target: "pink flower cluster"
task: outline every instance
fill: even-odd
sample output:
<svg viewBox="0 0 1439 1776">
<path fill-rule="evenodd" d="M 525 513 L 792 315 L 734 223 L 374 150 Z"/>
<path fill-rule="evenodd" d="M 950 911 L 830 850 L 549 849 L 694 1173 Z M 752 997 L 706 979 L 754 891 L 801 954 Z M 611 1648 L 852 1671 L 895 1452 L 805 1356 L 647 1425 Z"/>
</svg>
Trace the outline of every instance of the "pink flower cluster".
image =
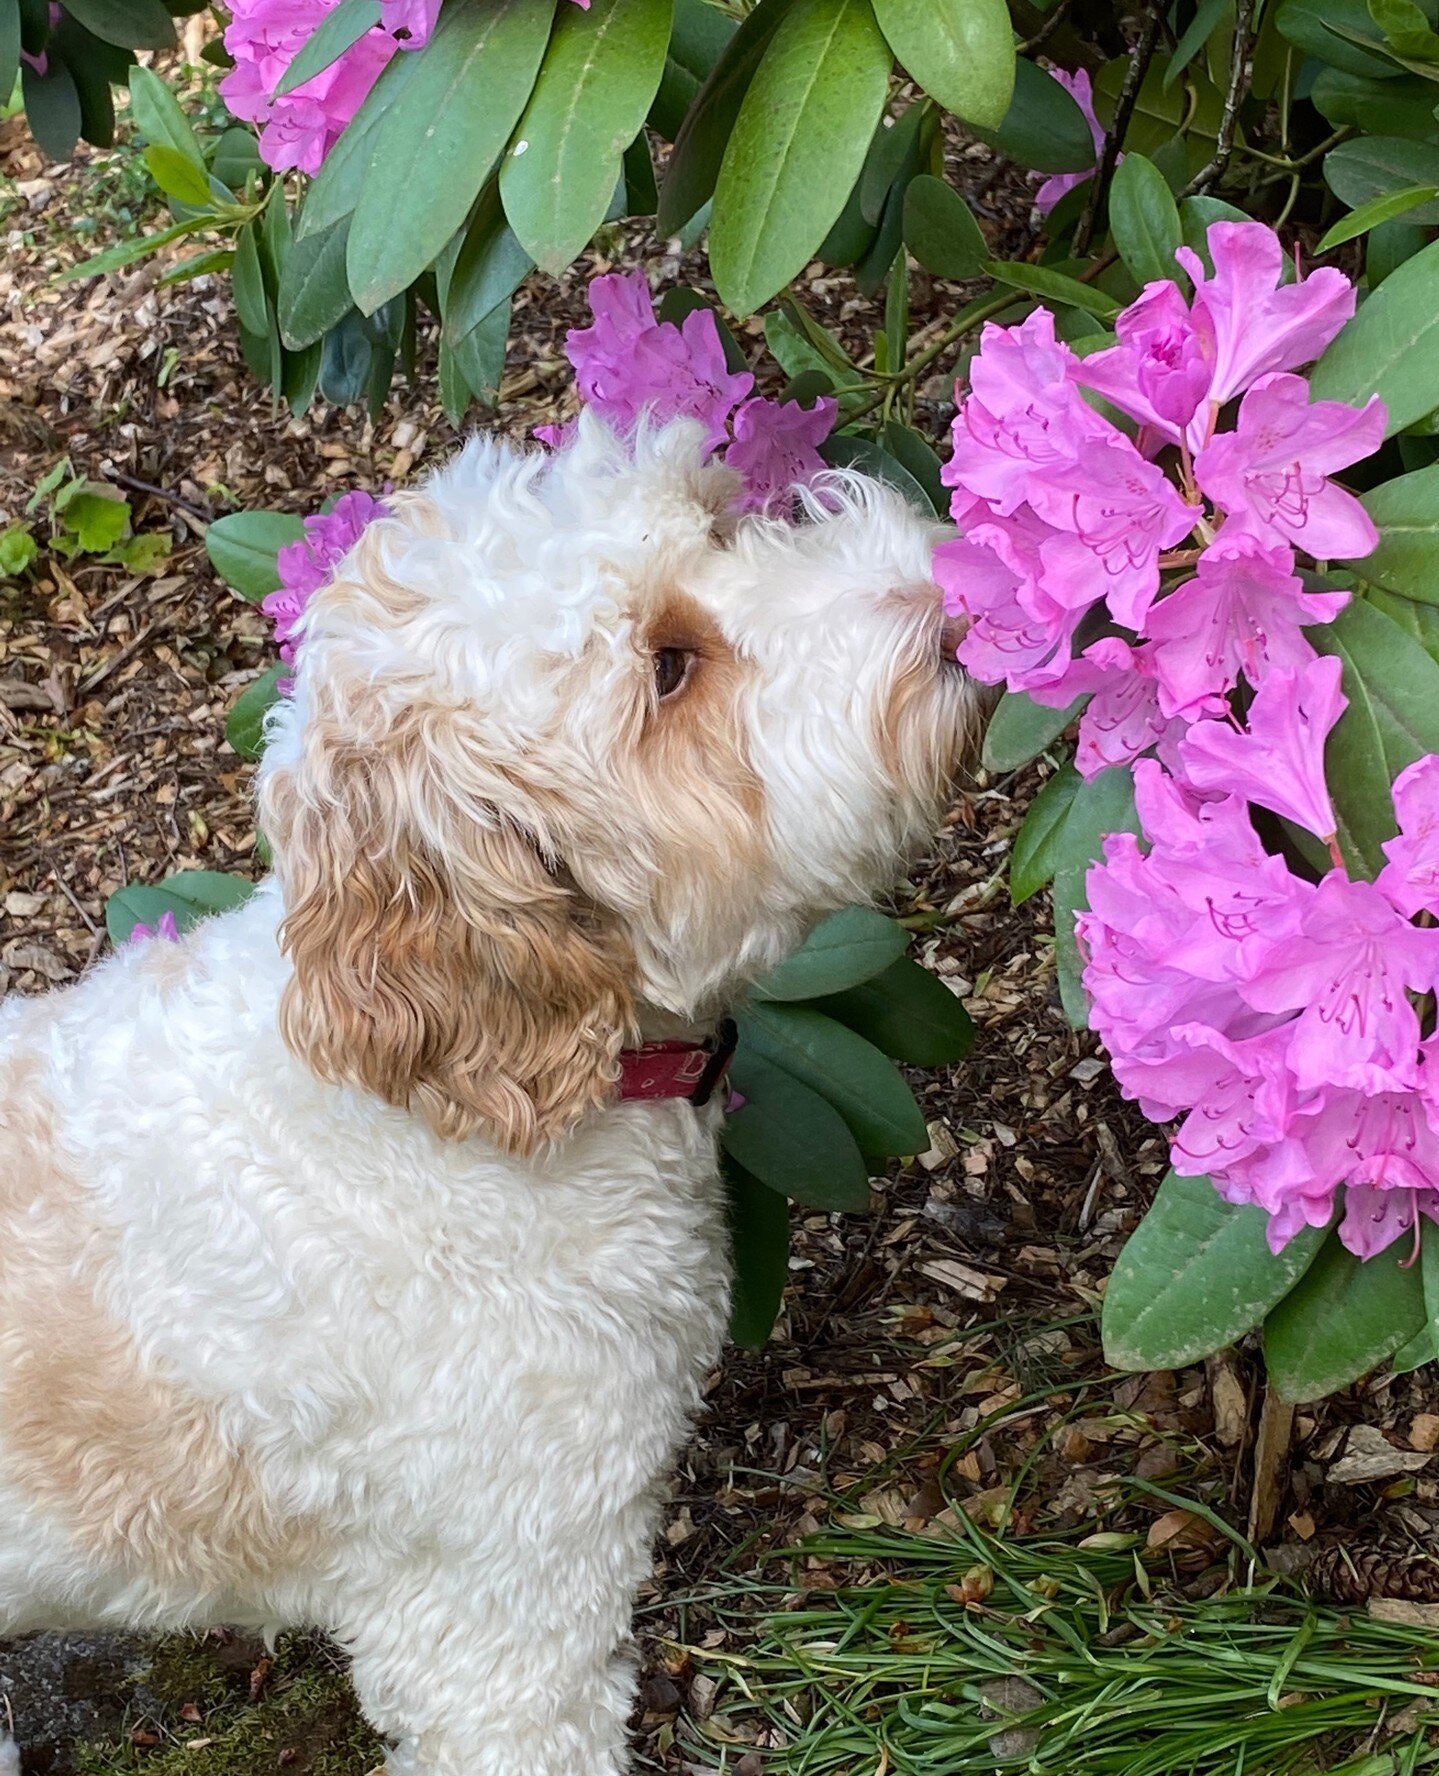
<svg viewBox="0 0 1439 1776">
<path fill-rule="evenodd" d="M 1304 590 L 1297 551 L 1316 561 L 1363 557 L 1377 539 L 1363 506 L 1330 478 L 1380 445 L 1384 408 L 1312 401 L 1298 368 L 1319 354 L 1353 311 L 1353 289 L 1336 271 L 1284 285 L 1279 241 L 1261 224 L 1219 224 L 1208 232 L 1213 272 L 1181 250 L 1194 295 L 1154 283 L 1117 319 L 1117 344 L 1082 361 L 1058 341 L 1047 315 L 986 336 L 957 419 L 948 479 L 964 537 L 938 552 L 953 611 L 972 619 L 960 653 L 974 672 L 1060 708 L 1088 693 L 1076 763 L 1085 774 L 1132 763 L 1141 834 L 1110 835 L 1077 924 L 1092 1026 L 1107 1046 L 1120 1088 L 1172 1133 L 1172 1165 L 1181 1176 L 1209 1176 L 1227 1200 L 1264 1208 L 1276 1251 L 1305 1226 L 1327 1226 L 1344 1194 L 1340 1238 L 1365 1258 L 1439 1213 L 1439 1054 L 1420 1005 L 1439 985 L 1439 756 L 1418 759 L 1394 783 L 1395 836 L 1375 882 L 1347 874 L 1325 772 L 1325 743 L 1346 706 L 1338 658 L 1316 655 L 1303 630 L 1333 620 L 1347 595 Z M 1128 417 L 1127 430 L 1110 422 L 1082 390 Z M 1304 866 L 1305 844 L 1332 863 L 1322 874 Z"/>
<path fill-rule="evenodd" d="M 1346 595 L 1305 593 L 1296 569 L 1296 549 L 1318 559 L 1362 557 L 1377 536 L 1360 503 L 1329 477 L 1376 449 L 1384 434 L 1385 410 L 1376 397 L 1363 410 L 1309 399 L 1308 384 L 1293 370 L 1317 357 L 1354 310 L 1354 291 L 1342 273 L 1327 269 L 1285 286 L 1280 241 L 1261 223 L 1215 223 L 1208 232 L 1214 275 L 1186 248 L 1177 257 L 1195 286 L 1192 301 L 1171 281 L 1153 283 L 1117 318 L 1117 344 L 1083 359 L 1055 336 L 1053 317 L 1040 309 L 1017 328 L 986 327 L 953 428 L 953 452 L 944 472 L 963 539 L 940 547 L 936 569 L 954 614 L 972 619 L 959 656 L 975 675 L 1059 709 L 1086 695 L 1077 763 L 1087 777 L 1158 747 L 1167 758 L 1178 735 L 1202 716 L 1218 714 L 1240 677 L 1257 686 L 1271 670 L 1298 667 L 1314 655 L 1301 629 L 1334 618 Z M 1133 433 L 1110 421 L 1086 391 L 1129 418 Z M 1194 569 L 1161 597 L 1164 570 Z"/>
<path fill-rule="evenodd" d="M 281 549 L 276 560 L 282 587 L 264 598 L 260 608 L 274 623 L 280 657 L 286 665 L 294 662 L 301 619 L 311 596 L 332 578 L 336 569 L 369 523 L 386 512 L 385 502 L 362 490 L 355 490 L 340 497 L 330 511 L 305 518 L 303 537 Z M 279 689 L 288 695 L 290 681 L 281 679 Z"/>
<path fill-rule="evenodd" d="M 234 0 L 223 43 L 236 62 L 219 87 L 232 115 L 260 125 L 259 153 L 270 168 L 315 174 L 368 95 L 397 48 L 416 51 L 428 43 L 437 21 L 442 0 L 381 0 L 381 19 L 325 70 L 279 98 L 274 92 L 294 59 L 340 0 Z M 587 10 L 590 0 L 575 0 Z"/>
<path fill-rule="evenodd" d="M 708 447 L 745 478 L 744 509 L 782 514 L 791 510 L 794 488 L 809 482 L 826 468 L 817 448 L 832 431 L 837 415 L 837 401 L 820 396 L 810 408 L 751 396 L 754 378 L 748 371 L 731 372 L 713 312 L 697 307 L 680 324 L 658 321 L 644 272 L 598 276 L 588 286 L 593 325 L 568 332 L 566 346 L 582 400 L 619 432 L 631 432 L 645 415 L 658 422 L 685 415 L 702 421 L 708 430 Z M 567 428 L 545 427 L 537 434 L 550 445 L 563 443 Z"/>
</svg>

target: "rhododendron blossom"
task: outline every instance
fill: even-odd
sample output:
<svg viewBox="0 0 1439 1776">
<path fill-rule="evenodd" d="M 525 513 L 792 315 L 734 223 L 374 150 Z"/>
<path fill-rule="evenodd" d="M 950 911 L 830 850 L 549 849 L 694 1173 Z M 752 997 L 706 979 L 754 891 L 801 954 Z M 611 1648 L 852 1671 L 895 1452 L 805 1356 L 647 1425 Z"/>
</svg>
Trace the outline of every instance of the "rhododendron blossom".
<svg viewBox="0 0 1439 1776">
<path fill-rule="evenodd" d="M 132 927 L 126 944 L 138 944 L 155 939 L 174 942 L 178 942 L 181 937 L 174 912 L 169 911 L 162 913 L 154 926 L 144 922 L 138 922 Z"/>
<path fill-rule="evenodd" d="M 294 662 L 304 612 L 312 595 L 334 577 L 334 573 L 368 524 L 386 512 L 385 502 L 362 490 L 355 490 L 340 497 L 330 511 L 309 516 L 303 522 L 304 536 L 280 550 L 276 561 L 281 588 L 263 599 L 261 609 L 272 619 L 281 659 L 288 665 Z M 288 692 L 290 682 L 281 680 L 280 690 Z"/>
<path fill-rule="evenodd" d="M 724 451 L 724 461 L 745 479 L 741 509 L 788 516 L 795 488 L 809 483 L 826 468 L 818 450 L 837 422 L 838 404 L 832 397 L 820 397 L 809 407 L 752 396 L 754 377 L 747 371 L 731 371 L 714 312 L 697 306 L 678 324 L 658 320 L 643 271 L 598 276 L 588 286 L 593 324 L 567 333 L 566 348 L 583 402 L 620 434 L 631 432 L 642 422 L 687 416 L 704 422 L 709 452 Z M 567 441 L 570 427 L 540 427 L 535 435 L 554 448 Z"/>
<path fill-rule="evenodd" d="M 1072 72 L 1051 66 L 1047 71 L 1074 99 L 1089 126 L 1097 160 L 1105 139 L 1105 132 L 1095 113 L 1092 83 L 1089 73 L 1082 69 Z M 1045 180 L 1036 193 L 1034 202 L 1041 213 L 1048 214 L 1065 195 L 1092 176 L 1093 168 L 1077 173 L 1055 175 Z"/>
</svg>

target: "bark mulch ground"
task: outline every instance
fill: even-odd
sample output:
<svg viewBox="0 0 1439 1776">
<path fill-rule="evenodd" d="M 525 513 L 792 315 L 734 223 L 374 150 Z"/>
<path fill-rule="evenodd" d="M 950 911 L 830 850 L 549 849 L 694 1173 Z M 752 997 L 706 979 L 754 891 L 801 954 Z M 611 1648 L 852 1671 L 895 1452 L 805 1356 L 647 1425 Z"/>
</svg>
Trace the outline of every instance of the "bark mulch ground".
<svg viewBox="0 0 1439 1776">
<path fill-rule="evenodd" d="M 1136 1479 L 1209 1502 L 1243 1525 L 1249 1494 L 1259 1372 L 1243 1349 L 1184 1373 L 1118 1377 L 1105 1372 L 1095 1325 L 1106 1274 L 1163 1172 L 1162 1142 L 1116 1094 L 1090 1037 L 1069 1030 L 1058 1007 L 1046 901 L 1011 908 L 1005 882 L 1011 841 L 1047 766 L 1006 781 L 970 781 L 897 908 L 915 917 L 918 953 L 966 1002 L 978 1031 L 967 1063 L 922 1079 L 931 1150 L 877 1185 L 870 1217 L 799 1214 L 786 1308 L 764 1351 L 731 1354 L 710 1381 L 706 1411 L 679 1469 L 640 1622 L 645 1671 L 638 1736 L 644 1768 L 683 1769 L 673 1727 L 682 1709 L 704 1715 L 706 1684 L 675 1645 L 719 1633 L 687 1598 L 828 1521 L 935 1526 L 957 1510 L 997 1525 L 1019 1480 L 1017 1525 L 1084 1534 L 1119 1525 L 1198 1556 L 1209 1546 L 1205 1521 L 1134 1486 Z M 258 873 L 249 766 L 224 744 L 226 708 L 272 657 L 266 621 L 217 582 L 202 550 L 208 520 L 261 503 L 305 512 L 345 488 L 404 481 L 433 464 L 454 441 L 427 378 L 397 389 L 376 421 L 321 406 L 299 421 L 276 412 L 242 367 L 226 284 L 162 285 L 163 259 L 90 283 L 59 283 L 63 268 L 162 212 L 128 162 L 95 156 L 71 169 L 44 168 L 14 121 L 0 129 L 0 526 L 22 518 L 39 482 L 61 459 L 130 498 L 136 530 L 168 539 L 168 556 L 152 573 L 43 554 L 19 579 L 0 580 L 0 992 L 39 992 L 75 979 L 103 952 L 106 895 L 187 867 Z M 214 1635 L 152 1646 L 89 1637 L 0 1646 L 0 1689 L 13 1708 L 27 1770 L 324 1770 L 359 1776 L 377 1750 L 352 1717 L 336 1659 L 322 1645 L 290 1639 L 273 1658 L 254 1644 Z M 1439 1484 L 1428 1457 L 1439 1441 L 1429 1376 L 1381 1378 L 1298 1418 L 1275 1538 L 1303 1548 L 1359 1526 L 1399 1547 L 1433 1539 Z M 602 256 L 520 296 L 502 402 L 477 422 L 517 438 L 568 410 L 562 332 L 581 315 L 584 276 L 632 251 L 634 237 L 615 231 Z M 981 159 L 956 163 L 1006 253 L 1023 245 L 1022 211 Z M 860 343 L 879 317 L 840 280 L 813 279 L 808 292 L 819 312 Z M 916 328 L 953 309 L 955 294 L 915 280 Z M 942 373 L 921 390 L 920 420 L 941 434 L 949 392 Z M 693 266 L 648 260 L 660 284 L 694 274 Z"/>
</svg>

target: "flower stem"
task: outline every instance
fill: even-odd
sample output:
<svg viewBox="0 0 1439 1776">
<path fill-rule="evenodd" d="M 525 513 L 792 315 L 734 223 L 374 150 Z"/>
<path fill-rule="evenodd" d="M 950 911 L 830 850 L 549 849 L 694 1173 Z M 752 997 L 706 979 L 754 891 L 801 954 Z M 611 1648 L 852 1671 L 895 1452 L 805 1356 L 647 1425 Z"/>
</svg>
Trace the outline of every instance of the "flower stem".
<svg viewBox="0 0 1439 1776">
<path fill-rule="evenodd" d="M 1336 869 L 1342 874 L 1347 875 L 1347 866 L 1336 834 L 1331 834 L 1326 841 L 1330 857 Z"/>
<path fill-rule="evenodd" d="M 939 338 L 885 378 L 885 387 L 874 391 L 864 402 L 849 410 L 845 423 L 851 423 L 882 405 L 893 390 L 913 381 L 939 357 L 968 333 L 1014 304 L 1020 297 L 1019 292 L 1009 291 L 986 302 L 968 307 Z"/>
</svg>

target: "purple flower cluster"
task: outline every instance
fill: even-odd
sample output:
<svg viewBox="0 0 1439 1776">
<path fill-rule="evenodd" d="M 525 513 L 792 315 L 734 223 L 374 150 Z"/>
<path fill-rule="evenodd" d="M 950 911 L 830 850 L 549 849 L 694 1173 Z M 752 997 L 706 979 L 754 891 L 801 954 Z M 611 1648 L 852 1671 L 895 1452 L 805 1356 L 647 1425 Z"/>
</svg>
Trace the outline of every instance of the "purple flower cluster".
<svg viewBox="0 0 1439 1776">
<path fill-rule="evenodd" d="M 1387 865 L 1374 882 L 1348 876 L 1325 772 L 1325 743 L 1346 706 L 1338 658 L 1317 655 L 1303 631 L 1334 619 L 1348 595 L 1304 590 L 1298 560 L 1356 559 L 1374 548 L 1377 533 L 1360 503 L 1330 478 L 1380 445 L 1385 410 L 1312 400 L 1298 368 L 1319 355 L 1354 309 L 1352 286 L 1336 271 L 1284 285 L 1279 240 L 1263 225 L 1219 223 L 1208 232 L 1213 273 L 1181 249 L 1193 300 L 1172 283 L 1151 284 L 1117 320 L 1117 344 L 1082 360 L 1057 340 L 1048 315 L 986 334 L 956 425 L 947 476 L 964 539 L 938 551 L 952 610 L 972 619 L 960 653 L 973 672 L 1059 708 L 1088 693 L 1076 762 L 1085 775 L 1132 762 L 1141 835 L 1113 834 L 1087 880 L 1089 908 L 1077 921 L 1091 1016 L 1122 1090 L 1158 1122 L 1174 1124 L 1171 1162 L 1181 1176 L 1209 1176 L 1227 1200 L 1264 1208 L 1276 1251 L 1303 1227 L 1328 1225 L 1345 1190 L 1340 1238 L 1365 1258 L 1439 1213 L 1439 1055 L 1420 1006 L 1439 984 L 1439 757 L 1420 758 L 1393 785 L 1398 836 L 1384 847 Z M 1257 809 L 1312 837 L 1333 863 L 1322 876 L 1291 864 L 1303 846 L 1261 840 Z M 1128 417 L 1129 430 L 1110 422 L 1084 391 Z"/>
<path fill-rule="evenodd" d="M 340 497 L 330 511 L 305 518 L 303 537 L 279 550 L 277 561 L 280 589 L 263 598 L 261 609 L 274 623 L 280 658 L 288 665 L 294 662 L 301 619 L 311 596 L 333 577 L 336 569 L 369 523 L 386 512 L 385 502 L 362 490 L 355 490 Z M 288 695 L 290 680 L 280 680 L 280 690 Z"/>
<path fill-rule="evenodd" d="M 697 307 L 680 324 L 658 321 L 644 272 L 598 276 L 588 286 L 593 325 L 567 333 L 566 348 L 582 400 L 618 432 L 631 432 L 645 415 L 658 422 L 685 415 L 702 421 L 708 430 L 708 447 L 745 478 L 744 509 L 782 514 L 791 510 L 794 487 L 808 483 L 826 467 L 817 448 L 832 431 L 837 415 L 837 401 L 820 396 L 810 408 L 751 396 L 753 375 L 730 370 L 714 313 Z M 538 434 L 546 444 L 563 443 L 567 428 L 545 427 Z"/>
</svg>

